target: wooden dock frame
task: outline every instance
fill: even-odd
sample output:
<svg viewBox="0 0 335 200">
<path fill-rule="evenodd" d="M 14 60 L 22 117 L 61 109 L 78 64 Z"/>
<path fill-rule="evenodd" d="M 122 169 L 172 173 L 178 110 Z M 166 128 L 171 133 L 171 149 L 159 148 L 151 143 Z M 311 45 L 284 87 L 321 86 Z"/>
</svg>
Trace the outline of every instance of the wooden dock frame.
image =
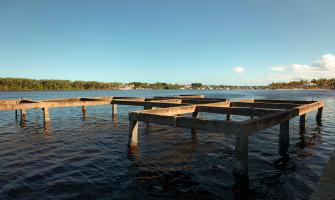
<svg viewBox="0 0 335 200">
<path fill-rule="evenodd" d="M 135 148 L 138 144 L 138 121 L 191 129 L 193 135 L 196 129 L 214 132 L 220 132 L 235 135 L 235 151 L 234 174 L 241 176 L 248 176 L 248 137 L 258 132 L 276 125 L 280 125 L 279 142 L 279 154 L 286 157 L 289 146 L 289 120 L 297 116 L 301 116 L 300 127 L 305 127 L 305 122 L 306 114 L 311 111 L 318 110 L 317 115 L 317 120 L 321 120 L 322 110 L 324 105 L 323 101 L 300 101 L 278 100 L 270 100 L 252 99 L 250 100 L 243 100 L 235 102 L 225 101 L 213 103 L 199 104 L 167 108 L 158 108 L 154 110 L 148 110 L 134 111 L 129 113 L 130 126 L 129 135 L 130 136 L 129 143 L 130 149 Z M 227 116 L 227 120 L 215 120 L 203 119 L 196 117 L 201 112 L 209 113 L 224 114 Z M 251 119 L 243 121 L 231 121 L 231 115 L 251 116 Z M 192 117 L 181 116 L 188 113 L 192 113 Z"/>
<path fill-rule="evenodd" d="M 44 121 L 47 125 L 50 120 L 49 113 L 49 108 L 64 107 L 82 107 L 83 115 L 86 115 L 86 106 L 112 105 L 112 114 L 113 118 L 117 117 L 117 105 L 143 106 L 144 110 L 134 111 L 129 113 L 130 126 L 129 133 L 129 149 L 137 148 L 138 142 L 138 128 L 139 122 L 153 123 L 190 129 L 194 136 L 196 129 L 214 132 L 220 132 L 235 135 L 235 151 L 234 174 L 241 176 L 247 176 L 248 172 L 248 144 L 249 136 L 260 131 L 276 125 L 280 125 L 279 141 L 279 153 L 283 156 L 287 155 L 287 151 L 289 146 L 289 120 L 300 115 L 300 128 L 305 127 L 306 114 L 317 109 L 316 121 L 320 123 L 324 105 L 323 101 L 303 101 L 281 100 L 271 100 L 253 99 L 237 101 L 229 101 L 225 99 L 215 98 L 206 98 L 202 95 L 181 95 L 172 97 L 155 97 L 151 98 L 133 97 L 98 97 L 76 98 L 54 99 L 34 101 L 29 99 L 9 100 L 0 100 L 0 110 L 15 110 L 16 116 L 19 109 L 21 113 L 21 121 L 24 122 L 26 117 L 26 111 L 30 109 L 42 109 L 44 114 Z M 198 117 L 200 113 L 213 113 L 226 115 L 226 120 L 214 120 L 202 119 Z M 250 116 L 250 119 L 243 121 L 233 121 L 231 117 L 233 115 Z M 192 117 L 182 116 L 187 113 L 191 113 Z"/>
</svg>

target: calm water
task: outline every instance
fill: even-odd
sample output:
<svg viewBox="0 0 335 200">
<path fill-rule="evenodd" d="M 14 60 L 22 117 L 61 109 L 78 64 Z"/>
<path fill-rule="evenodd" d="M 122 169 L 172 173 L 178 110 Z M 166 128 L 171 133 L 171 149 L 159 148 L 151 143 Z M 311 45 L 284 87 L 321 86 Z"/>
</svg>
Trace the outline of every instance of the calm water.
<svg viewBox="0 0 335 200">
<path fill-rule="evenodd" d="M 152 124 L 149 128 L 141 124 L 139 131 L 139 151 L 133 154 L 128 154 L 128 111 L 142 109 L 141 107 L 119 106 L 119 119 L 113 122 L 111 114 L 111 106 L 96 106 L 87 108 L 87 116 L 83 118 L 80 107 L 50 109 L 51 124 L 44 128 L 41 110 L 29 110 L 27 114 L 27 122 L 25 126 L 21 126 L 13 111 L 0 111 L 0 199 L 205 199 L 234 199 L 234 178 L 232 174 L 234 151 L 234 137 L 222 134 L 199 131 L 195 138 L 191 137 L 190 130 L 156 125 Z M 208 97 L 214 97 L 234 99 L 249 98 L 324 100 L 326 104 L 324 109 L 322 125 L 317 125 L 315 121 L 315 111 L 307 116 L 307 128 L 305 133 L 299 133 L 298 117 L 290 122 L 290 144 L 289 153 L 290 159 L 286 162 L 282 162 L 278 150 L 278 126 L 255 134 L 250 139 L 249 151 L 250 199 L 307 199 L 316 186 L 323 168 L 335 146 L 335 136 L 334 91 L 165 91 L 98 91 L 0 92 L 0 99 L 15 99 L 21 97 L 36 99 L 42 99 L 68 97 L 105 96 L 144 96 L 190 94 L 204 94 Z"/>
</svg>

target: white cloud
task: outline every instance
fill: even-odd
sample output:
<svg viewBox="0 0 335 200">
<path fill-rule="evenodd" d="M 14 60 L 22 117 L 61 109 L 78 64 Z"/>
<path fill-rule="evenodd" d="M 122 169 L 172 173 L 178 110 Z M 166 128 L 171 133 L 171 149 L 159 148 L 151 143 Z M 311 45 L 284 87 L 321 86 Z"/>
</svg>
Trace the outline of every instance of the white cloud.
<svg viewBox="0 0 335 200">
<path fill-rule="evenodd" d="M 286 67 L 284 66 L 276 66 L 269 68 L 274 71 L 280 71 L 281 72 L 286 70 Z"/>
<path fill-rule="evenodd" d="M 326 54 L 321 56 L 319 60 L 316 61 L 309 65 L 303 64 L 292 64 L 288 66 L 276 66 L 270 67 L 271 70 L 277 72 L 276 74 L 270 74 L 267 79 L 270 81 L 274 82 L 281 81 L 291 81 L 296 80 L 305 79 L 309 80 L 315 78 L 335 78 L 335 56 L 331 54 Z"/>
<path fill-rule="evenodd" d="M 247 70 L 243 67 L 239 66 L 236 67 L 232 70 L 236 73 L 241 74 L 245 72 Z"/>
</svg>

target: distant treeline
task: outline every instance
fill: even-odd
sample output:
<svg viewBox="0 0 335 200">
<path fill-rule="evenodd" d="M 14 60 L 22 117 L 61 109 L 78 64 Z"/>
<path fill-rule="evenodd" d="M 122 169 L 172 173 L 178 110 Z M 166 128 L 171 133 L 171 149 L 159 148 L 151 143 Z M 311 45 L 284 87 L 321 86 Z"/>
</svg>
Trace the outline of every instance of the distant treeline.
<svg viewBox="0 0 335 200">
<path fill-rule="evenodd" d="M 297 81 L 286 82 L 272 83 L 269 86 L 270 89 L 286 89 L 303 88 L 307 88 L 314 89 L 312 88 L 319 89 L 334 89 L 335 87 L 335 78 L 331 78 L 333 79 L 314 79 L 310 81 L 303 80 Z"/>
<path fill-rule="evenodd" d="M 93 81 L 80 81 L 58 80 L 38 80 L 22 78 L 0 78 L 0 91 L 9 90 L 86 90 L 109 89 L 117 89 L 123 84 L 119 83 L 105 83 Z"/>
<path fill-rule="evenodd" d="M 316 89 L 335 89 L 335 78 L 329 79 L 313 79 L 312 81 L 308 81 L 304 80 L 287 82 L 272 83 L 267 86 L 243 86 L 221 85 L 204 85 L 201 83 L 193 83 L 189 85 L 172 84 L 160 82 L 152 83 L 132 82 L 127 84 L 115 82 L 108 83 L 93 81 L 81 81 L 59 80 L 40 80 L 21 78 L 0 78 L 0 91 L 13 90 L 101 90 L 124 89 L 233 89 L 231 90 L 240 89 L 293 89 L 297 88 Z"/>
</svg>

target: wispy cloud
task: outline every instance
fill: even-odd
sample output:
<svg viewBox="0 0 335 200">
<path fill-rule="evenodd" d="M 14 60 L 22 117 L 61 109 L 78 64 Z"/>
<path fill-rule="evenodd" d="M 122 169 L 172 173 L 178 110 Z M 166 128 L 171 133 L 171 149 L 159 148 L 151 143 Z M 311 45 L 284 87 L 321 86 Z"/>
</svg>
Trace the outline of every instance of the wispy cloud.
<svg viewBox="0 0 335 200">
<path fill-rule="evenodd" d="M 243 67 L 239 66 L 236 67 L 232 70 L 236 73 L 241 74 L 245 72 L 247 70 Z"/>
<path fill-rule="evenodd" d="M 269 68 L 276 73 L 273 73 L 268 76 L 268 80 L 271 81 L 291 81 L 296 80 L 305 79 L 309 80 L 315 78 L 334 78 L 335 76 L 335 57 L 334 55 L 329 53 L 329 54 L 322 55 L 319 60 L 317 60 L 311 64 L 310 65 L 302 64 L 292 64 L 288 66 L 274 66 Z"/>
</svg>

